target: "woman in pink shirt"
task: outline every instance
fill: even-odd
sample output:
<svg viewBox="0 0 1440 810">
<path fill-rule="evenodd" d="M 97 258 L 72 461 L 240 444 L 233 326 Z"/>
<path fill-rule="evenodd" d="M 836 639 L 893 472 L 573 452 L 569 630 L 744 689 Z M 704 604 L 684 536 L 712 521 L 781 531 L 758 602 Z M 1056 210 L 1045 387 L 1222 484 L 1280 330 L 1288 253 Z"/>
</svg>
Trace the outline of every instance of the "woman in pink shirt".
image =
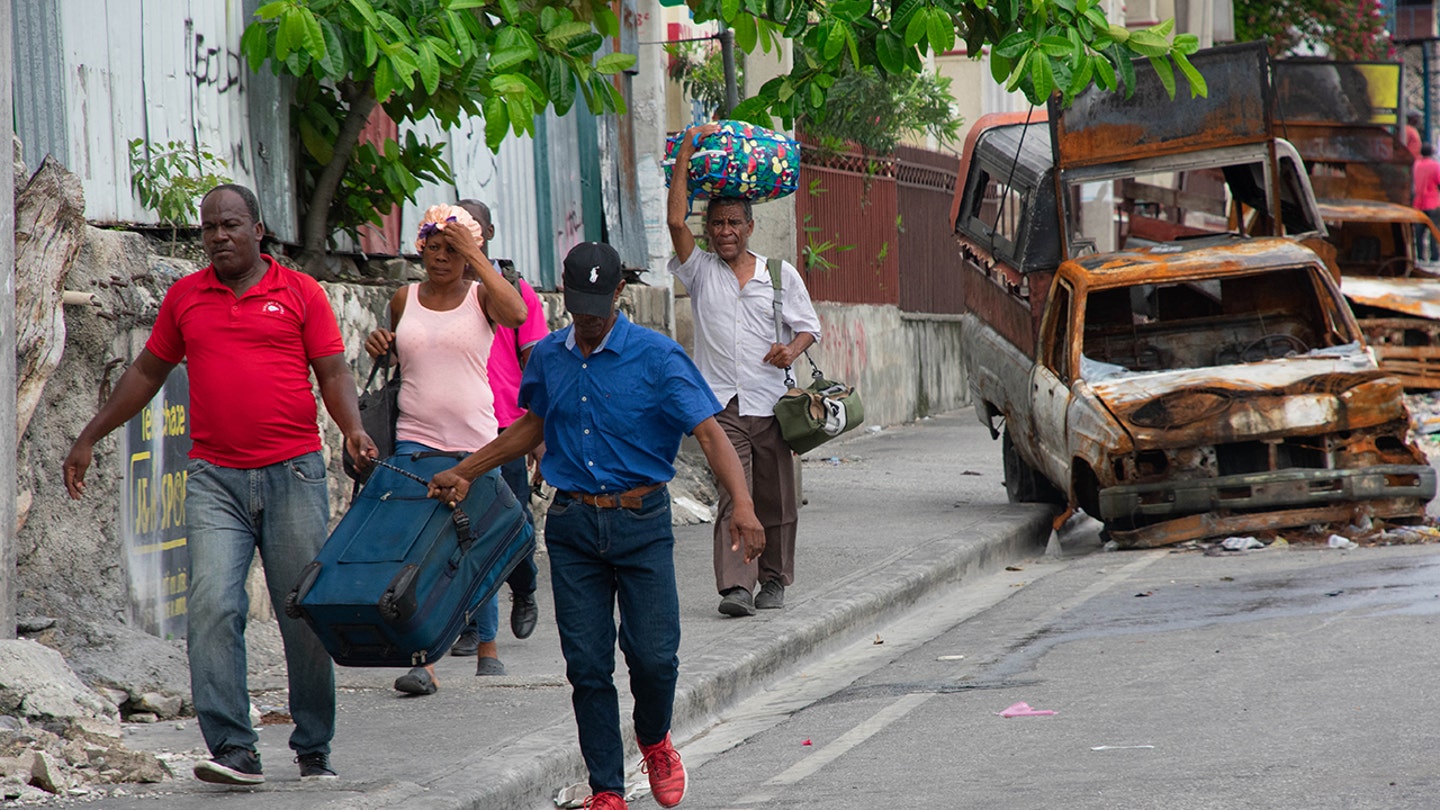
<svg viewBox="0 0 1440 810">
<path fill-rule="evenodd" d="M 455 451 L 469 454 L 495 439 L 498 427 L 487 366 L 496 323 L 514 328 L 524 322 L 528 311 L 517 289 L 506 282 L 480 249 L 485 237 L 479 225 L 463 208 L 441 205 L 427 209 L 416 243 L 426 270 L 427 280 L 398 289 L 390 302 L 390 329 L 375 329 L 364 343 L 369 356 L 380 357 L 394 348 L 402 370 L 395 452 Z M 505 674 L 494 643 L 498 622 L 498 599 L 493 597 L 481 606 L 478 674 L 497 675 Z M 415 667 L 395 681 L 395 689 L 409 694 L 432 695 L 439 685 L 431 664 Z M 466 270 L 474 268 L 480 281 L 466 279 Z"/>
<path fill-rule="evenodd" d="M 1413 166 L 1413 206 L 1425 212 L 1432 222 L 1440 223 L 1440 163 L 1433 158 L 1434 152 L 1432 144 L 1426 143 L 1420 147 L 1420 158 L 1416 160 Z M 1417 253 L 1420 253 L 1421 237 L 1425 236 L 1429 244 L 1428 255 L 1429 261 L 1440 261 L 1440 245 L 1436 244 L 1434 239 L 1428 237 L 1428 229 L 1415 226 Z"/>
</svg>

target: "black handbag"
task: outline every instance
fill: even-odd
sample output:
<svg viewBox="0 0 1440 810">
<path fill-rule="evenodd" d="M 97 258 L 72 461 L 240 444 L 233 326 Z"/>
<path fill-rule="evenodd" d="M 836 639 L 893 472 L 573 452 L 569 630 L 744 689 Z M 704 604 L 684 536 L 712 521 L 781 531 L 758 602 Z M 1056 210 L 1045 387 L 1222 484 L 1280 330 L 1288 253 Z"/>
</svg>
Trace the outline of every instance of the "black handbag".
<svg viewBox="0 0 1440 810">
<path fill-rule="evenodd" d="M 398 361 L 394 356 L 392 352 L 375 359 L 365 386 L 359 397 L 358 406 L 362 426 L 369 435 L 376 446 L 379 458 L 383 459 L 393 455 L 396 439 L 396 426 L 399 410 L 398 399 L 401 383 Z M 366 482 L 373 467 L 360 471 L 346 446 L 342 448 L 342 462 L 345 473 L 358 483 Z M 375 386 L 377 376 L 381 377 L 381 385 Z M 382 376 L 379 372 L 382 368 L 386 370 Z"/>
</svg>

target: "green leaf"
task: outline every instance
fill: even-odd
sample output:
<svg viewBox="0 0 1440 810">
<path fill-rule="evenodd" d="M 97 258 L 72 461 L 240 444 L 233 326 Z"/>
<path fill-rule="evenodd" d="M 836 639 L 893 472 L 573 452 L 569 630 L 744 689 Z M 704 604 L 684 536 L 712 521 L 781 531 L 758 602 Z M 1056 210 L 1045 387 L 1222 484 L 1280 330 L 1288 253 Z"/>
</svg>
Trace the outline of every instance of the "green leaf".
<svg viewBox="0 0 1440 810">
<path fill-rule="evenodd" d="M 846 46 L 844 24 L 837 20 L 832 20 L 823 32 L 824 40 L 821 52 L 822 58 L 827 61 L 835 59 Z"/>
<path fill-rule="evenodd" d="M 993 80 L 1000 84 L 1004 84 L 1011 73 L 1014 66 L 1013 60 L 1003 57 L 997 55 L 992 52 L 990 60 L 990 69 Z"/>
<path fill-rule="evenodd" d="M 268 3 L 259 7 L 255 12 L 255 16 L 262 20 L 270 20 L 280 16 L 288 7 L 288 3 L 278 0 L 275 2 Z"/>
<path fill-rule="evenodd" d="M 550 6 L 548 6 L 542 9 L 539 19 L 541 29 L 547 31 L 554 28 L 561 22 L 560 15 L 557 9 Z"/>
<path fill-rule="evenodd" d="M 1091 83 L 1095 68 L 1095 61 L 1099 60 L 1103 62 L 1103 58 L 1086 55 L 1082 55 L 1080 62 L 1080 68 L 1072 73 L 1071 79 L 1065 93 L 1067 98 L 1072 98 L 1086 88 Z"/>
<path fill-rule="evenodd" d="M 782 32 L 783 37 L 787 39 L 796 39 L 804 32 L 809 22 L 807 7 L 805 3 L 797 3 L 793 6 L 791 15 Z"/>
<path fill-rule="evenodd" d="M 325 55 L 317 61 L 327 77 L 331 79 L 340 79 L 347 73 L 347 63 L 343 44 L 340 33 L 329 19 L 320 20 L 323 35 L 326 44 Z"/>
<path fill-rule="evenodd" d="M 1208 87 L 1204 78 L 1192 64 L 1184 53 L 1178 51 L 1171 54 L 1174 62 L 1178 66 L 1190 85 L 1191 97 L 1208 97 Z"/>
<path fill-rule="evenodd" d="M 1109 27 L 1109 23 L 1101 9 L 1097 7 L 1092 7 L 1083 13 L 1085 17 L 1098 31 L 1107 31 Z"/>
<path fill-rule="evenodd" d="M 1129 30 L 1121 26 L 1109 24 L 1106 30 L 1106 34 L 1113 40 L 1118 43 L 1124 44 L 1130 38 L 1130 34 Z"/>
<path fill-rule="evenodd" d="M 740 14 L 735 18 L 733 27 L 736 45 L 746 53 L 754 52 L 757 40 L 757 31 L 754 17 L 748 14 Z"/>
<path fill-rule="evenodd" d="M 512 47 L 493 52 L 489 62 L 489 71 L 496 73 L 507 72 L 526 61 L 532 58 L 532 53 L 529 49 L 520 47 Z"/>
<path fill-rule="evenodd" d="M 510 125 L 508 109 L 503 99 L 497 96 L 493 96 L 483 101 L 484 121 L 486 142 L 492 152 L 497 150 L 507 134 Z"/>
<path fill-rule="evenodd" d="M 1044 103 L 1050 96 L 1055 88 L 1054 79 L 1049 59 L 1041 50 L 1037 49 L 1031 53 L 1030 66 L 1030 76 L 1034 89 L 1034 95 L 1031 100 L 1035 103 Z"/>
<path fill-rule="evenodd" d="M 309 9 L 301 8 L 298 15 L 301 22 L 301 29 L 303 33 L 302 40 L 307 51 L 315 60 L 320 61 L 326 57 L 326 42 L 319 21 Z"/>
<path fill-rule="evenodd" d="M 376 64 L 373 85 L 376 99 L 383 102 L 390 97 L 396 88 L 396 82 L 389 59 L 379 59 Z"/>
<path fill-rule="evenodd" d="M 902 39 L 890 30 L 882 30 L 877 34 L 875 42 L 877 60 L 885 71 L 890 74 L 901 74 L 904 69 L 904 44 Z"/>
<path fill-rule="evenodd" d="M 431 51 L 438 59 L 453 67 L 460 67 L 465 61 L 453 43 L 435 36 L 427 36 L 424 41 L 428 44 Z"/>
<path fill-rule="evenodd" d="M 1166 55 L 1170 49 L 1169 42 L 1162 36 L 1149 29 L 1143 29 L 1131 32 L 1129 39 L 1125 43 L 1131 50 L 1140 55 L 1150 57 Z"/>
<path fill-rule="evenodd" d="M 1199 48 L 1199 39 L 1196 35 L 1188 33 L 1183 33 L 1175 36 L 1172 42 L 1172 46 L 1174 51 L 1187 56 L 1196 52 Z"/>
<path fill-rule="evenodd" d="M 1034 41 L 1027 31 L 1022 30 L 1013 32 L 1007 36 L 997 45 L 992 50 L 992 57 L 998 55 L 1008 60 L 1013 60 L 1030 48 Z"/>
<path fill-rule="evenodd" d="M 410 36 L 410 31 L 402 21 L 387 11 L 379 10 L 376 14 L 385 28 L 389 30 L 393 36 L 402 41 L 408 40 Z"/>
<path fill-rule="evenodd" d="M 1113 69 L 1109 61 L 1102 56 L 1098 57 L 1094 57 L 1092 63 L 1096 82 L 1104 89 L 1111 91 L 1116 90 L 1116 77 Z"/>
<path fill-rule="evenodd" d="M 811 83 L 809 86 L 809 100 L 812 108 L 818 109 L 824 107 L 825 94 L 817 84 Z"/>
<path fill-rule="evenodd" d="M 928 33 L 928 13 L 916 13 L 906 28 L 904 39 L 904 43 L 907 48 L 913 48 L 926 38 Z"/>
<path fill-rule="evenodd" d="M 373 29 L 381 26 L 380 20 L 374 11 L 368 0 L 348 0 L 349 4 L 362 16 L 369 27 Z"/>
<path fill-rule="evenodd" d="M 1039 42 L 1040 47 L 1047 55 L 1058 59 L 1062 59 L 1072 55 L 1074 51 L 1073 43 L 1067 38 L 1051 35 L 1042 38 Z"/>
<path fill-rule="evenodd" d="M 498 0 L 502 18 L 509 21 L 513 22 L 519 19 L 521 15 L 521 10 L 517 0 Z"/>
<path fill-rule="evenodd" d="M 720 7 L 721 19 L 728 24 L 732 21 L 739 12 L 741 7 L 741 0 L 721 0 Z"/>
<path fill-rule="evenodd" d="M 477 8 L 483 8 L 486 4 L 485 0 L 449 0 L 447 7 L 452 10 L 459 10 Z"/>
<path fill-rule="evenodd" d="M 1164 20 L 1158 24 L 1145 30 L 1151 31 L 1162 37 L 1168 37 L 1174 29 L 1175 23 L 1174 17 Z"/>
<path fill-rule="evenodd" d="M 496 95 L 513 95 L 526 93 L 527 89 L 525 85 L 517 74 L 502 74 L 491 78 L 491 87 Z"/>
<path fill-rule="evenodd" d="M 377 40 L 372 30 L 366 29 L 362 33 L 364 48 L 364 65 L 368 67 L 375 64 L 378 56 L 378 47 Z"/>
<path fill-rule="evenodd" d="M 598 73 L 605 74 L 612 74 L 621 72 L 630 68 L 636 63 L 636 56 L 632 54 L 620 53 L 612 53 L 604 56 L 596 62 L 595 68 Z"/>
<path fill-rule="evenodd" d="M 268 53 L 269 45 L 267 32 L 264 26 L 258 23 L 251 23 L 243 32 L 240 45 L 242 51 L 252 72 L 258 72 L 263 64 Z"/>
<path fill-rule="evenodd" d="M 582 36 L 572 39 L 565 49 L 567 53 L 579 57 L 588 57 L 597 51 L 604 42 L 604 38 L 592 31 Z"/>
<path fill-rule="evenodd" d="M 928 36 L 931 49 L 935 56 L 940 56 L 954 49 L 955 39 L 955 28 L 950 16 L 940 9 L 936 8 L 930 10 L 928 24 Z"/>
<path fill-rule="evenodd" d="M 292 44 L 291 35 L 296 30 L 290 21 L 295 19 L 297 12 L 293 9 L 288 9 L 282 17 L 276 28 L 276 34 L 274 55 L 277 60 L 283 63 L 289 56 L 293 47 L 298 46 L 298 42 Z"/>
<path fill-rule="evenodd" d="M 570 21 L 561 24 L 544 33 L 544 37 L 547 42 L 558 48 L 565 49 L 573 40 L 593 32 L 593 30 L 589 24 L 577 21 Z"/>
<path fill-rule="evenodd" d="M 762 98 L 756 96 L 740 102 L 728 115 L 730 119 L 748 122 L 754 124 L 768 128 L 773 128 L 775 124 L 774 120 L 770 114 L 768 106 Z"/>
<path fill-rule="evenodd" d="M 417 44 L 416 54 L 418 65 L 418 71 L 427 94 L 433 95 L 439 89 L 440 77 L 440 68 L 436 57 L 426 41 L 422 41 Z"/>
<path fill-rule="evenodd" d="M 1118 45 L 1111 50 L 1118 68 L 1119 79 L 1124 85 L 1127 99 L 1133 94 L 1136 84 L 1134 65 L 1128 54 L 1121 50 Z"/>
<path fill-rule="evenodd" d="M 607 6 L 596 9 L 594 14 L 595 31 L 606 37 L 618 37 L 620 33 L 619 19 L 610 8 Z"/>
<path fill-rule="evenodd" d="M 907 27 L 914 14 L 920 9 L 924 7 L 924 0 L 902 0 L 894 9 L 892 13 L 892 25 L 898 29 Z"/>
<path fill-rule="evenodd" d="M 415 75 L 418 71 L 419 67 L 414 58 L 406 49 L 397 49 L 387 56 L 396 80 L 408 89 L 413 89 L 415 85 Z"/>
</svg>

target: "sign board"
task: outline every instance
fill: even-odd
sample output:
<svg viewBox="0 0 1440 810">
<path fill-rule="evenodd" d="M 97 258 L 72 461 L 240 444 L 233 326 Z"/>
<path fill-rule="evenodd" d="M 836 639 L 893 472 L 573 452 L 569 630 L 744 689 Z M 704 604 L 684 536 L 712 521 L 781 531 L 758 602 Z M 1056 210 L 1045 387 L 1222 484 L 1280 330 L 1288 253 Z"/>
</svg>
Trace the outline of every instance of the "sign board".
<svg viewBox="0 0 1440 810">
<path fill-rule="evenodd" d="M 148 632 L 163 638 L 185 637 L 189 558 L 185 514 L 186 472 L 191 445 L 189 413 L 188 376 L 184 364 L 174 369 L 156 397 L 125 425 L 120 440 L 124 487 L 121 500 L 121 530 L 126 553 L 133 613 Z"/>
</svg>

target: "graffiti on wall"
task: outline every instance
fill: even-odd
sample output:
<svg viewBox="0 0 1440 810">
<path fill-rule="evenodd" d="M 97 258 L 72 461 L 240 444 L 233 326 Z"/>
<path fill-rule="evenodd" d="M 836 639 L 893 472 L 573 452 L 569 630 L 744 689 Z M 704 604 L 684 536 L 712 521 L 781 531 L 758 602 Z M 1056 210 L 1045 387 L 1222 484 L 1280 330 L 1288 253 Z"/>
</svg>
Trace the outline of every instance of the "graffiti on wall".
<svg viewBox="0 0 1440 810">
<path fill-rule="evenodd" d="M 185 23 L 186 50 L 185 63 L 185 74 L 193 78 L 197 87 L 208 87 L 220 94 L 225 94 L 233 88 L 238 92 L 244 92 L 240 82 L 246 68 L 238 51 L 227 48 L 222 41 L 207 41 L 205 35 L 196 31 L 193 20 L 187 19 Z"/>
</svg>

